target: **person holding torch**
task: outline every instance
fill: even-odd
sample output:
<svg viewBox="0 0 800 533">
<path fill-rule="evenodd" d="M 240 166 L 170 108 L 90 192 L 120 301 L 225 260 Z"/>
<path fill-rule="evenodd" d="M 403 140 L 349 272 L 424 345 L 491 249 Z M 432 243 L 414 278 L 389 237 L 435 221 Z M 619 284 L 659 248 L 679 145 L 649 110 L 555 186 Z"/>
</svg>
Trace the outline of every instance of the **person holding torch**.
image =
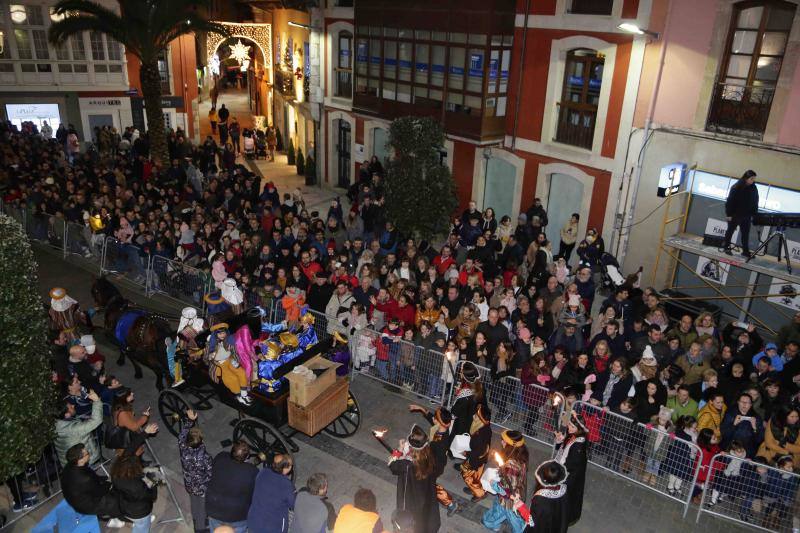
<svg viewBox="0 0 800 533">
<path fill-rule="evenodd" d="M 438 471 L 428 436 L 424 430 L 415 424 L 406 438 L 399 442 L 399 450 L 394 451 L 390 457 L 389 464 L 390 471 L 397 477 L 397 498 L 396 507 L 397 511 L 408 510 L 414 515 L 414 533 L 436 533 L 441 526 L 436 491 L 436 479 Z M 378 432 L 373 432 L 378 439 Z"/>
<path fill-rule="evenodd" d="M 501 433 L 502 445 L 502 453 L 495 452 L 495 458 L 498 464 L 498 471 L 499 479 L 492 482 L 492 488 L 497 496 L 491 508 L 483 514 L 482 523 L 485 527 L 493 531 L 499 531 L 504 522 L 508 522 L 513 533 L 522 533 L 526 527 L 526 520 L 520 513 L 515 503 L 519 501 L 526 501 L 527 493 L 527 487 L 526 483 L 529 455 L 523 436 L 519 431 L 507 430 Z"/>
</svg>

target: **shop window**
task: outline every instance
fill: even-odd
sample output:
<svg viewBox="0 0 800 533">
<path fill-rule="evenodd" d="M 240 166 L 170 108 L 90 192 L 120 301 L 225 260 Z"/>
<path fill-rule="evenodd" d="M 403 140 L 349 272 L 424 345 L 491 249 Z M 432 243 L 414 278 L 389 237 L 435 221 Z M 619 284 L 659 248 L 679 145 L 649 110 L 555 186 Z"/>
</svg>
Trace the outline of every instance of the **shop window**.
<svg viewBox="0 0 800 533">
<path fill-rule="evenodd" d="M 335 71 L 336 80 L 335 83 L 335 95 L 339 97 L 352 98 L 352 51 L 353 35 L 347 31 L 341 31 L 338 35 L 338 53 Z"/>
<path fill-rule="evenodd" d="M 604 58 L 594 50 L 582 49 L 568 51 L 561 100 L 559 104 L 558 126 L 555 141 L 588 149 L 592 148 L 595 125 L 603 74 Z"/>
<path fill-rule="evenodd" d="M 575 14 L 600 15 L 611 15 L 613 6 L 613 0 L 572 0 L 571 6 L 568 12 Z"/>
<path fill-rule="evenodd" d="M 710 131 L 760 138 L 765 131 L 775 90 L 780 73 L 796 7 L 791 3 L 779 1 L 769 1 L 755 2 L 739 2 L 734 7 L 725 53 L 720 65 L 720 69 L 713 93 L 706 128 Z"/>
<path fill-rule="evenodd" d="M 86 53 L 83 35 L 78 36 L 74 36 L 69 39 L 71 46 L 72 55 L 72 59 L 78 61 L 86 60 Z"/>
<path fill-rule="evenodd" d="M 15 29 L 14 33 L 17 47 L 18 59 L 31 59 L 33 58 L 31 41 L 30 36 L 27 30 Z"/>
<path fill-rule="evenodd" d="M 170 80 L 169 64 L 168 59 L 168 50 L 162 50 L 158 56 L 157 63 L 159 74 L 161 81 L 161 89 L 163 94 L 171 94 L 172 92 Z"/>
<path fill-rule="evenodd" d="M 48 47 L 46 32 L 43 30 L 34 30 L 32 31 L 34 47 L 37 59 L 50 59 L 50 55 Z"/>
</svg>

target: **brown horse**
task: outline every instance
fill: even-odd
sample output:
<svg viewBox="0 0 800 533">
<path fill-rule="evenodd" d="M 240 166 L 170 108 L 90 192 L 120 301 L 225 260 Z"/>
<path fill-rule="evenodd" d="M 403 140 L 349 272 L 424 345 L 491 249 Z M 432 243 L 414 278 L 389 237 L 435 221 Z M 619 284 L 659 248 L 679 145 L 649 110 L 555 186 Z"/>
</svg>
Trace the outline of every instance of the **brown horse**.
<svg viewBox="0 0 800 533">
<path fill-rule="evenodd" d="M 126 355 L 130 358 L 135 370 L 134 378 L 142 379 L 141 364 L 155 372 L 157 390 L 162 390 L 164 379 L 170 387 L 173 381 L 168 365 L 166 351 L 166 341 L 170 340 L 173 332 L 167 319 L 134 306 L 122 296 L 118 289 L 103 276 L 94 281 L 91 291 L 98 310 L 104 310 L 104 324 L 109 338 L 121 348 L 117 364 L 121 366 L 125 364 Z"/>
</svg>

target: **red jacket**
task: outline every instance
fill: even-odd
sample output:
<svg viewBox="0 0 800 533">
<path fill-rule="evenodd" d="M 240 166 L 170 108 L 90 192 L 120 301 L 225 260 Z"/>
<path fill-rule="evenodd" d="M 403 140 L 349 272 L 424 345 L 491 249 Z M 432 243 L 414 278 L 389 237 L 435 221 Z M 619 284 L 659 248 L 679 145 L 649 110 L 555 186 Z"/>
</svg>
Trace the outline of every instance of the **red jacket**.
<svg viewBox="0 0 800 533">
<path fill-rule="evenodd" d="M 704 483 L 708 477 L 710 470 L 710 465 L 713 457 L 720 452 L 720 448 L 717 444 L 713 444 L 706 448 L 699 446 L 701 452 L 700 459 L 700 464 L 697 479 L 697 483 Z"/>
<path fill-rule="evenodd" d="M 376 360 L 387 361 L 389 358 L 389 350 L 393 347 L 399 350 L 399 344 L 395 343 L 391 337 L 395 336 L 401 338 L 402 340 L 403 332 L 402 326 L 393 332 L 389 330 L 388 326 L 382 329 L 381 336 L 375 338 L 374 343 L 376 350 Z"/>
<path fill-rule="evenodd" d="M 440 255 L 434 258 L 432 263 L 437 269 L 438 275 L 443 275 L 449 269 L 451 265 L 455 264 L 455 259 L 451 256 L 447 258 L 444 258 Z"/>
<path fill-rule="evenodd" d="M 468 278 L 471 274 L 476 274 L 478 277 L 480 285 L 483 286 L 484 284 L 484 280 L 483 276 L 482 271 L 475 268 L 468 272 L 464 267 L 459 274 L 458 281 L 461 286 L 466 286 Z"/>
<path fill-rule="evenodd" d="M 415 323 L 415 315 L 416 313 L 415 306 L 408 304 L 404 307 L 400 307 L 397 301 L 390 298 L 386 303 L 378 303 L 376 307 L 380 311 L 386 314 L 386 321 L 396 318 L 400 321 L 402 326 L 406 328 L 414 327 Z"/>
</svg>

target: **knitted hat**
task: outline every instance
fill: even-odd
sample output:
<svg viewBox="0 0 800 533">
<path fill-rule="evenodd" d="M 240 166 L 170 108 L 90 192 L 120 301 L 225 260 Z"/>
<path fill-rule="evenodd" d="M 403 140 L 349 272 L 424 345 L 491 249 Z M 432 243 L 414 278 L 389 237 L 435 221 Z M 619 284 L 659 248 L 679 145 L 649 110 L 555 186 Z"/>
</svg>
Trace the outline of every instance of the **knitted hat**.
<svg viewBox="0 0 800 533">
<path fill-rule="evenodd" d="M 657 366 L 658 364 L 651 347 L 648 344 L 644 349 L 640 362 L 646 366 Z"/>
<path fill-rule="evenodd" d="M 568 305 L 571 306 L 579 307 L 581 303 L 581 299 L 579 295 L 575 294 L 571 294 L 569 297 L 568 301 Z"/>
</svg>

